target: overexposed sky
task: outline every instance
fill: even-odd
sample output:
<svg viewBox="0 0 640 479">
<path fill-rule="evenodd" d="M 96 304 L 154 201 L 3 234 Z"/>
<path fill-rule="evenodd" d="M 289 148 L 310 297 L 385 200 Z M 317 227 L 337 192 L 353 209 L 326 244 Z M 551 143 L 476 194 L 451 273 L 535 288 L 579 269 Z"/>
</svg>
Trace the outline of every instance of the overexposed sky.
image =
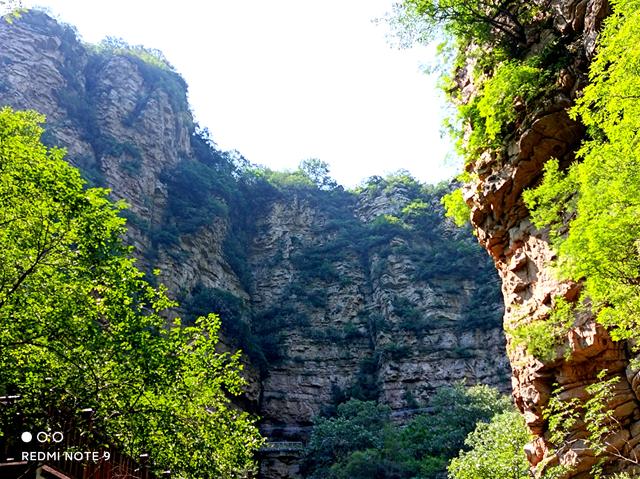
<svg viewBox="0 0 640 479">
<path fill-rule="evenodd" d="M 294 169 L 302 159 L 319 158 L 330 164 L 332 176 L 345 186 L 354 186 L 367 177 L 405 168 L 422 181 L 435 182 L 452 177 L 458 168 L 445 162 L 451 141 L 439 137 L 445 106 L 436 87 L 436 78 L 423 73 L 420 65 L 434 61 L 434 49 L 422 47 L 409 50 L 396 50 L 387 43 L 388 29 L 384 23 L 377 25 L 372 21 L 390 11 L 394 0 L 109 0 L 35 0 L 24 2 L 27 6 L 45 6 L 59 19 L 75 26 L 85 41 L 94 43 L 106 36 L 121 37 L 129 43 L 160 49 L 189 84 L 189 99 L 197 121 L 209 130 L 221 149 L 238 149 L 249 161 L 278 169 Z"/>
</svg>

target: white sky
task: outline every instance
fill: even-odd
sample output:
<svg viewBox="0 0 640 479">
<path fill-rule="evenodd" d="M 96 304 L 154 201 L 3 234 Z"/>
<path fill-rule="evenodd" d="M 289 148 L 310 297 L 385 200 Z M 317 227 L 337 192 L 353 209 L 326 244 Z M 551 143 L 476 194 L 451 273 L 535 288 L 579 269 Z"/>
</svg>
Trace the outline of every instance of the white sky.
<svg viewBox="0 0 640 479">
<path fill-rule="evenodd" d="M 396 50 L 388 45 L 386 24 L 375 25 L 372 21 L 390 11 L 394 0 L 127 0 L 94 1 L 84 0 L 32 0 L 23 4 L 46 6 L 59 19 L 76 26 L 85 41 L 97 42 L 106 36 L 122 37 L 129 43 L 160 49 L 189 84 L 189 99 L 197 121 L 209 130 L 221 149 L 238 149 L 249 161 L 278 169 L 294 169 L 302 159 L 315 157 L 330 163 L 332 176 L 345 186 L 354 186 L 367 177 L 405 168 L 422 181 L 435 182 L 454 176 L 457 168 L 445 161 L 451 142 L 440 138 L 444 102 L 437 91 L 436 79 L 421 72 L 420 64 L 433 61 L 433 49 Z"/>
</svg>

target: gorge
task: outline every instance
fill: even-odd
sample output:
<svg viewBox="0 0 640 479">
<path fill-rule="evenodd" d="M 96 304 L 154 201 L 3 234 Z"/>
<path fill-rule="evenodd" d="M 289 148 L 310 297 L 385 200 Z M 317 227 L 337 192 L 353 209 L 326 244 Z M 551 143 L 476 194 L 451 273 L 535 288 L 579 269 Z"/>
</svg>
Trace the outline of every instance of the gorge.
<svg viewBox="0 0 640 479">
<path fill-rule="evenodd" d="M 47 115 L 45 142 L 67 149 L 67 158 L 93 185 L 110 187 L 112 198 L 127 201 L 128 239 L 143 270 L 160 269 L 159 279 L 182 304 L 178 313 L 188 319 L 212 311 L 221 314 L 225 347 L 243 350 L 248 387 L 238 404 L 261 417 L 261 429 L 270 441 L 306 441 L 314 418 L 349 398 L 377 400 L 391 408 L 392 415 L 401 421 L 418 412 L 438 388 L 460 382 L 489 384 L 507 392 L 510 372 L 501 325 L 502 310 L 495 270 L 468 230 L 459 229 L 443 217 L 440 198 L 450 187 L 421 185 L 402 171 L 387 178 L 372 177 L 355 193 L 333 183 L 320 161 L 306 161 L 298 172 L 280 173 L 249 165 L 239 154 L 219 151 L 206 132 L 195 124 L 187 104 L 185 83 L 157 53 L 111 40 L 98 46 L 83 45 L 70 28 L 35 10 L 0 28 L 0 103 L 19 109 L 34 109 Z M 296 477 L 297 464 L 276 460 L 263 466 L 263 477 Z"/>
<path fill-rule="evenodd" d="M 261 451 L 260 478 L 302 478 L 300 448 L 309 442 L 320 451 L 312 426 L 355 423 L 354 430 L 391 429 L 391 422 L 375 422 L 379 412 L 412 439 L 412 418 L 429 416 L 450 386 L 485 384 L 510 393 L 521 415 L 479 427 L 486 433 L 495 425 L 509 431 L 519 420 L 529 440 L 524 449 L 531 476 L 542 479 L 631 478 L 637 476 L 640 447 L 640 389 L 637 346 L 640 303 L 638 172 L 640 60 L 637 50 L 640 4 L 635 0 L 446 1 L 406 0 L 396 5 L 397 23 L 413 41 L 423 42 L 444 31 L 453 57 L 443 84 L 459 114 L 449 125 L 465 161 L 464 172 L 449 184 L 424 185 L 403 171 L 365 180 L 353 191 L 336 184 L 322 160 L 306 159 L 296 171 L 280 172 L 249 163 L 240 153 L 219 150 L 211 133 L 195 122 L 187 101 L 187 84 L 159 52 L 110 38 L 95 46 L 82 43 L 72 28 L 34 10 L 0 26 L 0 104 L 19 110 L 32 108 L 47 116 L 43 142 L 67 149 L 66 160 L 79 169 L 90 185 L 108 187 L 112 199 L 126 201 L 127 242 L 150 283 L 163 284 L 179 303 L 165 319 L 181 316 L 190 324 L 212 310 L 222 318 L 220 351 L 240 351 L 247 385 L 233 407 L 259 416 L 259 429 L 268 441 Z M 360 467 L 381 456 L 392 472 L 369 474 L 376 477 L 411 478 L 390 466 L 403 452 L 380 444 L 355 456 Z M 448 457 L 420 464 L 420 477 L 441 477 Z M 496 472 L 469 473 L 460 461 L 455 479 L 494 479 Z M 520 479 L 527 474 L 513 469 L 510 477 Z M 399 437 L 378 435 L 377 442 Z"/>
</svg>

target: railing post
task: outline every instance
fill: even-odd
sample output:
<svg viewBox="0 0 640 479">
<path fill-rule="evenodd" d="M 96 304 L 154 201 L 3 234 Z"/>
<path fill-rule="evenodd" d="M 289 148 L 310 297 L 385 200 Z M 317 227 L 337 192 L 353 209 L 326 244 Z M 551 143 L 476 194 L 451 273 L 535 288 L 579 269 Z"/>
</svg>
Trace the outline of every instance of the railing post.
<svg viewBox="0 0 640 479">
<path fill-rule="evenodd" d="M 144 479 L 149 479 L 149 471 L 148 466 L 149 454 L 147 453 L 142 453 L 144 454 L 140 454 L 139 458 L 140 462 L 141 478 Z"/>
</svg>

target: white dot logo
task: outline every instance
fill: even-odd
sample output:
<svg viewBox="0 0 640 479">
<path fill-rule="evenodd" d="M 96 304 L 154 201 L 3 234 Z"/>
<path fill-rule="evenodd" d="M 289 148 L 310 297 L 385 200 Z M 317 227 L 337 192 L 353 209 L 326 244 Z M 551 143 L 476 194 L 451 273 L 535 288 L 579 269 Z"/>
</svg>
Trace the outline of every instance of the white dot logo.
<svg viewBox="0 0 640 479">
<path fill-rule="evenodd" d="M 23 442 L 27 443 L 31 442 L 31 441 L 33 437 L 31 433 L 29 432 L 24 432 L 21 434 L 21 438 Z"/>
</svg>

